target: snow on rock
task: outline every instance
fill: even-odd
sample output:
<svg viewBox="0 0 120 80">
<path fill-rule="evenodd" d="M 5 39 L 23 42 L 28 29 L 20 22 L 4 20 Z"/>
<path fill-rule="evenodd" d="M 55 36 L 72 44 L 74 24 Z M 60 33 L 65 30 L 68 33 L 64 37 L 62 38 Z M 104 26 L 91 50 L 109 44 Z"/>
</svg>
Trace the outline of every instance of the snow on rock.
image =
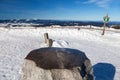
<svg viewBox="0 0 120 80">
<path fill-rule="evenodd" d="M 44 33 L 48 33 L 50 38 L 54 40 L 53 46 L 58 47 L 67 47 L 75 49 L 78 49 L 85 52 L 85 53 L 91 61 L 95 71 L 96 80 L 110 80 L 109 77 L 111 77 L 111 80 L 120 80 L 120 63 L 119 65 L 120 57 L 120 33 L 116 32 L 108 31 L 106 31 L 104 36 L 101 35 L 102 31 L 98 30 L 93 30 L 83 29 L 77 30 L 79 29 L 73 29 L 63 28 L 65 29 L 59 28 L 36 28 L 38 29 L 33 28 L 23 29 L 25 28 L 19 29 L 14 29 L 0 28 L 0 70 L 0 80 L 21 80 L 22 74 L 22 67 L 24 59 L 28 53 L 32 50 L 42 47 L 44 47 Z M 100 70 L 103 69 L 102 71 L 104 71 L 100 75 L 98 71 Z M 108 71 L 108 72 L 102 68 L 104 68 L 111 71 Z M 108 74 L 107 76 L 103 76 L 102 78 L 102 74 L 104 75 Z M 111 68 L 111 70 L 106 68 L 106 67 Z M 110 72 L 113 74 L 109 75 Z"/>
</svg>

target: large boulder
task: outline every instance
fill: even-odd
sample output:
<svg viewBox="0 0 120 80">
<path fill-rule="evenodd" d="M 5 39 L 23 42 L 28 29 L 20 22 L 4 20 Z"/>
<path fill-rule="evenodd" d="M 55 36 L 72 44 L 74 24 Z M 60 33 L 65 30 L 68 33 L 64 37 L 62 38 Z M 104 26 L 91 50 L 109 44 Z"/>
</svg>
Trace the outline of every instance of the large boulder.
<svg viewBox="0 0 120 80">
<path fill-rule="evenodd" d="M 23 67 L 23 80 L 93 80 L 93 69 L 89 59 L 87 57 L 84 52 L 74 49 L 64 48 L 63 48 L 50 47 L 48 48 L 42 48 L 31 51 L 26 57 L 25 60 Z"/>
</svg>

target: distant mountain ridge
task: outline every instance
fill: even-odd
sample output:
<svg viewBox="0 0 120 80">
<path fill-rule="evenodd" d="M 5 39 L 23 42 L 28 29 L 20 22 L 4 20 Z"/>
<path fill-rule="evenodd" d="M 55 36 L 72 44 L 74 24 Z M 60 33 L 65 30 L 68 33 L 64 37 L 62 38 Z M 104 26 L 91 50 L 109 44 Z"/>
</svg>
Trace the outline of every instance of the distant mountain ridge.
<svg viewBox="0 0 120 80">
<path fill-rule="evenodd" d="M 57 25 L 64 26 L 83 26 L 88 25 L 99 26 L 99 27 L 103 26 L 103 21 L 79 21 L 65 20 L 49 20 L 35 19 L 11 19 L 13 20 L 9 19 L 7 20 L 0 20 L 0 23 L 26 23 L 39 24 L 39 25 L 44 27 L 45 26 Z M 108 26 L 115 25 L 120 25 L 120 22 L 114 21 L 110 21 L 109 23 L 108 21 Z"/>
</svg>

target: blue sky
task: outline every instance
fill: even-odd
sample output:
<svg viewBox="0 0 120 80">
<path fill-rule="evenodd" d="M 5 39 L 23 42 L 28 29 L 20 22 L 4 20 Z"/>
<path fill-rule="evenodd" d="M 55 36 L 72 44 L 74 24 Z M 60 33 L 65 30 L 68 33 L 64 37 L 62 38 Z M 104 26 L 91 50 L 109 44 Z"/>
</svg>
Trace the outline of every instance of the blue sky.
<svg viewBox="0 0 120 80">
<path fill-rule="evenodd" d="M 39 19 L 46 19 L 63 20 L 81 20 L 86 21 L 84 20 L 97 21 L 102 20 L 104 16 L 105 16 L 108 11 L 110 18 L 111 21 L 120 21 L 120 0 L 0 0 L 0 19 L 23 19 L 21 18 L 28 19 L 34 19 L 32 18 Z"/>
</svg>

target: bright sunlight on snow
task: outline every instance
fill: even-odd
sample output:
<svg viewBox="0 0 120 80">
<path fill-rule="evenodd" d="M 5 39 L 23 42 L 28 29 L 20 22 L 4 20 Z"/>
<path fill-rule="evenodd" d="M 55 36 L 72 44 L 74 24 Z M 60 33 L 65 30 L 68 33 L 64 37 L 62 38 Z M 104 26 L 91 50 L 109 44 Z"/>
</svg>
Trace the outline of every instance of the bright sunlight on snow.
<svg viewBox="0 0 120 80">
<path fill-rule="evenodd" d="M 4 28 L 0 28 L 0 80 L 21 80 L 22 78 L 22 66 L 24 59 L 26 56 L 31 50 L 47 46 L 44 43 L 44 38 L 43 34 L 46 33 L 48 33 L 50 38 L 54 40 L 53 45 L 53 47 L 66 47 L 71 48 L 78 49 L 84 52 L 88 57 L 90 59 L 94 69 L 95 80 L 120 80 L 120 38 L 120 34 L 119 32 L 111 31 L 106 31 L 104 36 L 100 34 L 103 32 L 100 30 L 95 30 L 83 29 L 77 30 L 79 29 L 75 29 L 63 28 L 65 29 L 59 28 L 29 28 L 13 29 L 15 28 L 10 29 Z"/>
</svg>

